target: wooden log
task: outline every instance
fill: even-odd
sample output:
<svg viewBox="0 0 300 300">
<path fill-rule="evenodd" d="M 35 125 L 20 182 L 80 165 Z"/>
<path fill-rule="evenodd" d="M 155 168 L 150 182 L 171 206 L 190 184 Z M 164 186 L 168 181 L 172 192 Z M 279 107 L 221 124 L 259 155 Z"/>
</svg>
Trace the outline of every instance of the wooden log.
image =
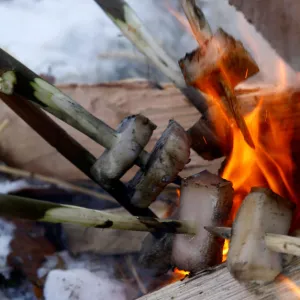
<svg viewBox="0 0 300 300">
<path fill-rule="evenodd" d="M 273 280 L 281 272 L 283 267 L 282 262 L 282 256 L 278 253 L 272 251 L 273 244 L 271 249 L 266 246 L 265 237 L 265 233 L 287 234 L 289 230 L 291 223 L 293 211 L 293 204 L 284 199 L 270 190 L 265 188 L 252 188 L 250 193 L 244 199 L 233 223 L 231 240 L 227 260 L 227 265 L 230 272 L 237 280 L 245 282 L 268 282 Z"/>
<path fill-rule="evenodd" d="M 173 299 L 180 300 L 187 300 L 185 299 L 196 300 L 202 299 L 209 300 L 215 300 L 219 299 L 230 300 L 265 300 L 274 299 L 278 300 L 283 299 L 295 300 L 299 299 L 300 273 L 299 274 L 300 262 L 300 258 L 295 260 L 283 270 L 284 274 L 277 277 L 275 281 L 261 286 L 253 284 L 241 284 L 233 278 L 224 264 L 203 271 L 190 278 L 171 284 L 157 291 L 139 298 L 139 300 L 169 300 Z"/>
<path fill-rule="evenodd" d="M 221 263 L 222 257 L 223 241 L 213 236 L 204 229 L 205 225 L 219 224 L 221 226 L 226 224 L 232 205 L 233 193 L 232 184 L 221 178 L 206 171 L 200 173 L 185 179 L 182 184 L 180 198 L 179 219 L 187 219 L 195 221 L 197 225 L 197 232 L 196 236 L 186 236 L 188 235 L 175 236 L 173 245 L 172 258 L 173 264 L 180 269 L 190 271 L 194 273 L 205 268 Z"/>
</svg>

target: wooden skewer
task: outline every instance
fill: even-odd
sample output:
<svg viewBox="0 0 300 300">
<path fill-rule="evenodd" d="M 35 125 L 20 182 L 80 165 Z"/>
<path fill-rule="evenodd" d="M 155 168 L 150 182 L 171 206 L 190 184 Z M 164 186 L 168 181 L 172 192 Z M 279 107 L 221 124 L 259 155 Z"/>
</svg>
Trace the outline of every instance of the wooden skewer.
<svg viewBox="0 0 300 300">
<path fill-rule="evenodd" d="M 265 236 L 265 242 L 267 247 L 271 250 L 275 252 L 288 254 L 296 256 L 300 256 L 300 238 L 286 235 L 275 234 L 271 233 L 266 233 Z M 230 227 L 203 227 L 212 234 L 220 237 L 226 239 L 230 239 L 231 237 L 232 231 Z"/>
</svg>

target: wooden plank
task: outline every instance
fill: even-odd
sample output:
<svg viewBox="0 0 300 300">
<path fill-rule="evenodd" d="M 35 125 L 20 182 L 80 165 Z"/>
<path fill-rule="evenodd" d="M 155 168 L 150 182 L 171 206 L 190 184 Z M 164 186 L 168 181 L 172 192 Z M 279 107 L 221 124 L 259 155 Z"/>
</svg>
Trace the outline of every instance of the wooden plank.
<svg viewBox="0 0 300 300">
<path fill-rule="evenodd" d="M 209 269 L 197 274 L 192 278 L 183 280 L 167 286 L 157 291 L 139 298 L 139 300 L 169 300 L 173 299 L 180 300 L 199 300 L 197 299 L 214 300 L 218 299 L 227 300 L 258 300 L 269 299 L 280 300 L 285 299 L 294 300 L 299 299 L 300 292 L 300 287 L 296 290 L 291 288 L 294 286 L 300 285 L 300 274 L 299 270 L 300 266 L 300 258 L 298 258 L 284 270 L 284 275 L 280 275 L 274 282 L 260 286 L 252 284 L 253 285 L 242 285 L 232 277 L 226 267 L 226 263 L 225 263 L 214 268 Z"/>
<path fill-rule="evenodd" d="M 88 110 L 114 128 L 118 125 L 123 118 L 131 114 L 141 113 L 150 118 L 159 127 L 155 131 L 151 140 L 146 149 L 150 151 L 168 124 L 169 119 L 175 119 L 187 130 L 199 117 L 199 113 L 195 108 L 187 103 L 184 97 L 179 90 L 170 85 L 165 85 L 165 89 L 161 90 L 154 87 L 144 80 L 134 80 L 132 81 L 121 81 L 107 84 L 89 85 L 72 85 L 58 86 L 62 91 L 72 97 Z M 85 178 L 85 176 L 67 161 L 30 128 L 2 102 L 0 102 L 0 125 L 6 118 L 9 122 L 5 129 L 0 133 L 0 159 L 11 165 L 34 172 L 41 173 L 46 175 L 60 177 L 66 180 L 79 179 Z M 103 151 L 102 147 L 84 135 L 69 126 L 58 121 L 73 137 L 96 156 L 100 156 Z M 193 153 L 192 162 L 188 165 L 192 168 L 202 164 L 203 160 Z M 127 180 L 135 174 L 137 168 L 135 167 L 123 180 Z"/>
</svg>

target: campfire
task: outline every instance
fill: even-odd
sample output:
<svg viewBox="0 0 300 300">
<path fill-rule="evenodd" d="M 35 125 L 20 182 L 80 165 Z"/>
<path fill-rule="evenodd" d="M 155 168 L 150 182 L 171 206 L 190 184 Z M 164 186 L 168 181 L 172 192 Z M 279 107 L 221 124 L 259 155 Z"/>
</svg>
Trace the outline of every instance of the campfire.
<svg viewBox="0 0 300 300">
<path fill-rule="evenodd" d="M 127 37 L 163 71 L 201 114 L 200 119 L 188 130 L 175 120 L 171 119 L 157 140 L 150 154 L 145 150 L 157 125 L 144 115 L 136 114 L 124 118 L 115 130 L 90 113 L 47 81 L 32 72 L 4 51 L 0 49 L 0 85 L 1 99 L 62 154 L 85 174 L 116 199 L 129 214 L 114 213 L 12 196 L 0 195 L 1 209 L 6 215 L 44 222 L 80 224 L 98 229 L 130 230 L 147 232 L 139 250 L 139 263 L 144 267 L 153 271 L 157 277 L 169 274 L 158 286 L 180 286 L 180 281 L 186 282 L 188 288 L 212 270 L 220 270 L 236 283 L 264 285 L 280 281 L 293 289 L 295 294 L 299 293 L 294 283 L 283 274 L 286 266 L 292 266 L 295 259 L 300 256 L 299 211 L 300 190 L 297 184 L 300 178 L 299 157 L 298 119 L 300 91 L 296 89 L 288 87 L 283 72 L 281 85 L 274 88 L 240 88 L 245 81 L 259 73 L 259 66 L 242 43 L 220 28 L 213 32 L 203 13 L 192 0 L 181 0 L 187 20 L 170 8 L 171 13 L 176 16 L 185 27 L 189 27 L 199 47 L 181 59 L 178 67 L 153 40 L 126 3 L 119 1 L 124 13 L 121 17 L 108 2 L 101 0 L 97 2 L 121 29 Z M 106 149 L 98 159 L 37 108 L 42 108 L 83 133 Z M 224 159 L 217 172 L 202 171 L 182 178 L 181 173 L 190 161 L 191 148 L 205 160 Z M 156 214 L 151 206 L 169 184 L 176 185 L 176 198 L 161 215 Z M 139 169 L 126 184 L 121 179 L 136 164 Z M 14 212 L 11 203 L 21 209 Z"/>
</svg>

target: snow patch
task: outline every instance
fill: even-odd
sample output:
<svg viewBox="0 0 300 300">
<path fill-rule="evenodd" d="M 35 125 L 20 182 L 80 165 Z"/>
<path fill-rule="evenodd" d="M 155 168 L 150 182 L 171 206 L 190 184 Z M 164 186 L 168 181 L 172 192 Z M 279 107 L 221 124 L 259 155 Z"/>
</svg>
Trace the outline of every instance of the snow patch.
<svg viewBox="0 0 300 300">
<path fill-rule="evenodd" d="M 66 271 L 60 270 L 54 270 L 50 272 L 45 283 L 44 294 L 46 300 L 87 300 L 114 299 L 121 300 L 126 299 L 125 290 L 121 283 L 114 280 L 109 279 L 106 272 L 98 272 L 97 276 L 87 270 L 81 269 L 75 269 Z"/>
<path fill-rule="evenodd" d="M 8 279 L 10 274 L 10 269 L 7 265 L 7 258 L 11 251 L 10 244 L 14 236 L 15 225 L 0 218 L 0 273 Z"/>
</svg>

